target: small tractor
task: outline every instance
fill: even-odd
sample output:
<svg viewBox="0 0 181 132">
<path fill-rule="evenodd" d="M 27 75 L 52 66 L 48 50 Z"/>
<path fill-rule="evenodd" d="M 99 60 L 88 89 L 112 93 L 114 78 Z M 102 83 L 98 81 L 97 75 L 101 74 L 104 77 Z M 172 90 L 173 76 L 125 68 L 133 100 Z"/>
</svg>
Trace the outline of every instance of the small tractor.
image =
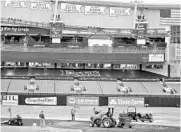
<svg viewBox="0 0 181 132">
<path fill-rule="evenodd" d="M 133 120 L 138 121 L 138 119 L 143 122 L 146 121 L 153 122 L 153 117 L 151 113 L 149 113 L 142 115 L 141 113 L 137 113 L 136 111 L 136 107 L 134 106 L 129 106 L 127 109 L 127 115 Z M 130 113 L 130 108 L 134 108 L 134 111 L 131 111 Z"/>
<path fill-rule="evenodd" d="M 95 124 L 97 127 L 100 127 L 102 124 L 104 128 L 106 128 L 115 127 L 116 125 L 116 121 L 113 117 L 114 109 L 113 107 L 111 112 L 111 108 L 108 108 L 108 112 L 106 113 L 99 113 L 94 116 L 93 115 L 90 119 L 89 125 L 90 127 L 94 127 Z"/>
</svg>

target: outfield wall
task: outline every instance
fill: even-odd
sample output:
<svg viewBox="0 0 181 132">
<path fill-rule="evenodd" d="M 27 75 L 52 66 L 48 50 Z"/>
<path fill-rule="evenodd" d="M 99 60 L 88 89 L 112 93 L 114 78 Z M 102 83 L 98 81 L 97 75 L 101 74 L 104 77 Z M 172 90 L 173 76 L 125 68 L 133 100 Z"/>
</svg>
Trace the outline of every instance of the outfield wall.
<svg viewBox="0 0 181 132">
<path fill-rule="evenodd" d="M 63 95 L 51 94 L 47 95 L 33 94 L 10 94 L 2 93 L 1 96 L 1 104 L 10 106 L 11 105 L 27 105 L 46 106 L 95 106 L 127 106 L 146 107 L 146 106 L 153 107 L 180 107 L 180 96 L 173 95 L 157 96 L 146 96 L 148 97 L 140 96 L 132 96 L 126 95 L 128 96 L 123 95 L 117 96 L 100 96 L 94 95 L 96 96 L 90 95 Z"/>
</svg>

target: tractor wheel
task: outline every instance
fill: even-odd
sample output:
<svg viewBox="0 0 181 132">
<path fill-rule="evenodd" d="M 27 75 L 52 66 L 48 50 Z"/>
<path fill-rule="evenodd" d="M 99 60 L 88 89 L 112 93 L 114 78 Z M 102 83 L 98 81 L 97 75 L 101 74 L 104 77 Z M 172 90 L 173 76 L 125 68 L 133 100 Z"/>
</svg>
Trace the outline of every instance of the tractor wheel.
<svg viewBox="0 0 181 132">
<path fill-rule="evenodd" d="M 93 122 L 89 122 L 89 127 L 94 127 L 94 123 Z"/>
<path fill-rule="evenodd" d="M 115 127 L 117 123 L 116 122 L 115 120 L 114 120 L 111 125 L 111 127 Z"/>
<path fill-rule="evenodd" d="M 101 126 L 101 121 L 102 120 L 98 119 L 95 121 L 96 126 L 99 127 Z"/>
<path fill-rule="evenodd" d="M 107 118 L 108 119 L 104 119 L 103 122 L 103 126 L 106 128 L 110 128 L 112 123 L 111 119 Z"/>
</svg>

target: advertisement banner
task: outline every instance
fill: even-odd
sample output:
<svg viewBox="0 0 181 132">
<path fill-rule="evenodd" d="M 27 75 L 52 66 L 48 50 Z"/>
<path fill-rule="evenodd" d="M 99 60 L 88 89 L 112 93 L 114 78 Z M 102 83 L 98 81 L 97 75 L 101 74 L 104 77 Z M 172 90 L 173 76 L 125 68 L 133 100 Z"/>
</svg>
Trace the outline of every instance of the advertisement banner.
<svg viewBox="0 0 181 132">
<path fill-rule="evenodd" d="M 30 29 L 25 27 L 15 27 L 3 26 L 5 27 L 1 27 L 1 31 L 2 33 L 11 32 L 11 33 L 14 32 L 29 32 Z"/>
<path fill-rule="evenodd" d="M 21 8 L 26 8 L 27 6 L 26 2 L 28 2 L 26 0 L 22 1 L 24 0 L 6 0 L 5 2 L 5 6 L 8 7 Z"/>
<path fill-rule="evenodd" d="M 65 3 L 61 3 L 61 12 L 68 13 L 80 13 L 81 11 L 81 9 L 82 5 L 73 4 Z"/>
<path fill-rule="evenodd" d="M 147 32 L 147 27 L 148 23 L 146 22 L 138 22 L 135 24 L 135 28 L 136 34 L 140 35 L 138 34 L 146 34 Z"/>
<path fill-rule="evenodd" d="M 2 101 L 2 105 L 18 105 L 18 95 L 1 95 L 2 97 L 1 96 Z"/>
<path fill-rule="evenodd" d="M 51 27 L 50 36 L 52 38 L 61 38 L 62 36 L 63 25 L 64 24 L 60 23 L 56 22 L 58 23 L 51 23 Z"/>
<path fill-rule="evenodd" d="M 30 105 L 57 105 L 57 97 L 28 97 L 30 98 L 25 98 L 25 104 Z"/>
<path fill-rule="evenodd" d="M 80 97 L 76 96 L 78 97 L 74 96 L 67 96 L 67 105 L 70 106 L 74 105 L 89 106 L 98 106 L 99 104 L 99 98 L 97 97 Z"/>
<path fill-rule="evenodd" d="M 114 7 L 110 7 L 110 16 L 116 17 L 117 16 L 128 16 L 132 15 L 130 11 L 132 9 L 130 8 L 126 8 Z"/>
<path fill-rule="evenodd" d="M 109 97 L 108 100 L 108 105 L 113 106 L 144 106 L 144 98 L 134 97 L 135 98 L 131 97 Z"/>
<path fill-rule="evenodd" d="M 181 48 L 180 44 L 175 44 L 175 60 L 181 60 Z"/>
<path fill-rule="evenodd" d="M 85 6 L 85 14 L 105 14 L 105 11 L 106 7 L 94 6 Z"/>
<path fill-rule="evenodd" d="M 149 54 L 149 62 L 164 62 L 164 54 Z"/>
<path fill-rule="evenodd" d="M 31 9 L 45 10 L 51 10 L 51 2 L 47 2 L 37 1 L 32 1 L 31 4 Z"/>
</svg>

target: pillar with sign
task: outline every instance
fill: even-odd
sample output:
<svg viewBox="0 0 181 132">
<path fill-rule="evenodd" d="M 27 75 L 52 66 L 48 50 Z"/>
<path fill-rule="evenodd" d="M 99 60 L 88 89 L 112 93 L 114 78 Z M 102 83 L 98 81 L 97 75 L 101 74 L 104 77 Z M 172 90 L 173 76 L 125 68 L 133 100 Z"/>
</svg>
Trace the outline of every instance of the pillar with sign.
<svg viewBox="0 0 181 132">
<path fill-rule="evenodd" d="M 148 22 L 144 19 L 138 19 L 135 23 L 135 32 L 137 40 L 137 45 L 138 45 L 142 46 L 146 44 L 146 40 L 147 28 Z"/>
</svg>

